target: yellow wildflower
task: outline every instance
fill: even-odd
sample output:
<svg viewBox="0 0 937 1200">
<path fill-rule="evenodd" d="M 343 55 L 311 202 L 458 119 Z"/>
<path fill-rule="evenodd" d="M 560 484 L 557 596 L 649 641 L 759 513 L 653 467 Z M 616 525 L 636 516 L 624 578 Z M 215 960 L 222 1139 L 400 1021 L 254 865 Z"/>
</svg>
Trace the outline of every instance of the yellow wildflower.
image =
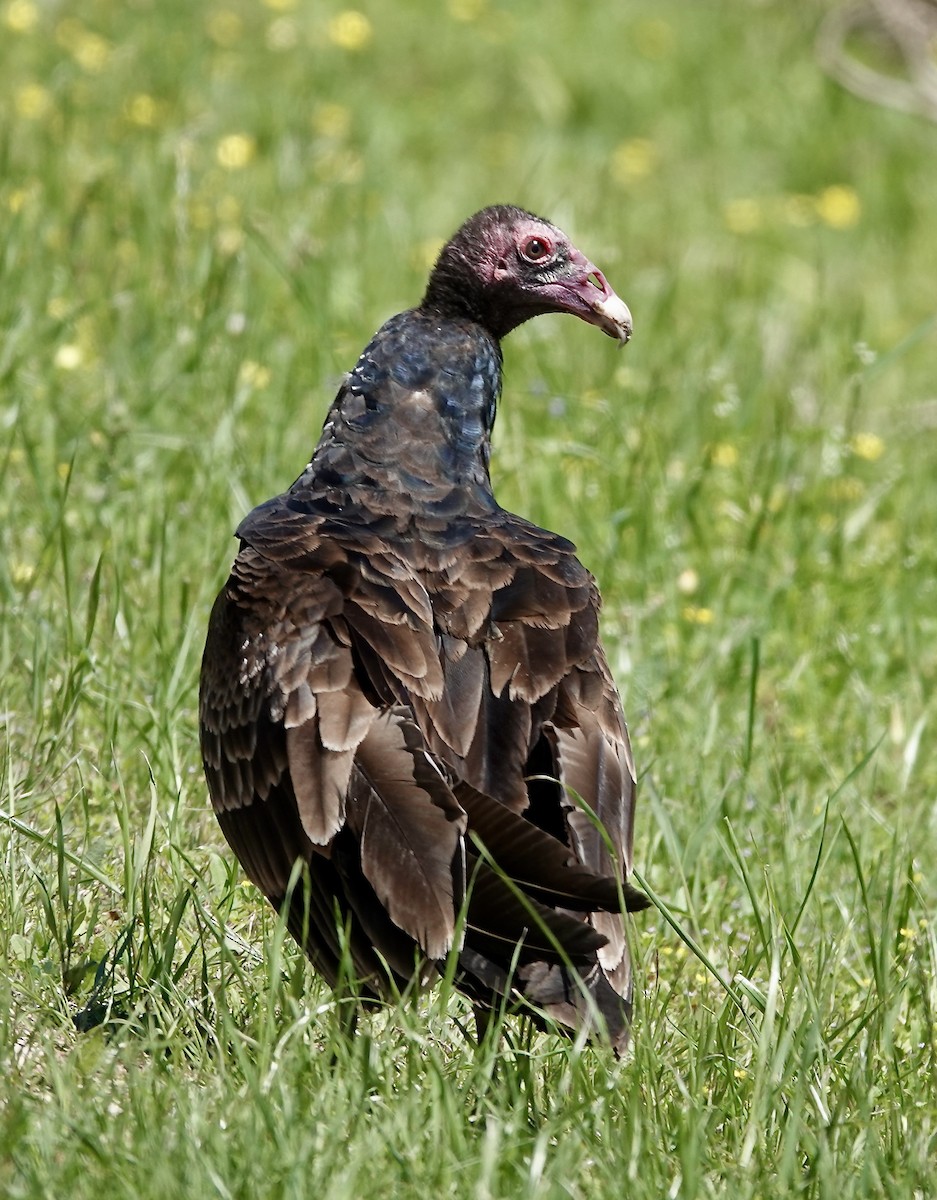
<svg viewBox="0 0 937 1200">
<path fill-rule="evenodd" d="M 881 458 L 885 451 L 885 442 L 879 435 L 869 432 L 859 432 L 850 439 L 849 448 L 854 455 L 867 461 L 874 462 Z"/>
<path fill-rule="evenodd" d="M 244 25 L 242 17 L 236 12 L 226 9 L 221 9 L 213 12 L 207 17 L 205 24 L 206 31 L 210 39 L 223 48 L 229 48 L 235 45 L 243 35 Z"/>
<path fill-rule="evenodd" d="M 861 207 L 859 197 L 853 188 L 845 185 L 834 185 L 824 189 L 816 198 L 816 210 L 821 220 L 831 228 L 841 230 L 854 227 L 860 219 Z"/>
<path fill-rule="evenodd" d="M 83 364 L 85 356 L 81 346 L 75 343 L 65 343 L 58 347 L 54 357 L 54 365 L 61 370 L 69 371 L 74 370 Z"/>
<path fill-rule="evenodd" d="M 835 501 L 852 502 L 861 498 L 865 492 L 865 486 L 862 481 L 853 476 L 845 475 L 831 480 L 829 487 L 829 497 Z"/>
<path fill-rule="evenodd" d="M 128 100 L 125 106 L 125 114 L 131 123 L 141 127 L 152 127 L 157 123 L 158 105 L 154 97 L 146 93 L 137 93 Z"/>
<path fill-rule="evenodd" d="M 7 198 L 7 204 L 11 213 L 16 214 L 22 211 L 32 194 L 30 189 L 26 188 L 20 188 L 12 191 Z"/>
<path fill-rule="evenodd" d="M 97 74 L 103 71 L 106 66 L 111 54 L 111 46 L 105 39 L 94 33 L 88 32 L 75 46 L 72 52 L 75 59 L 84 70 L 91 74 Z"/>
<path fill-rule="evenodd" d="M 20 561 L 14 561 L 11 565 L 10 572 L 13 583 L 17 585 L 24 585 L 32 582 L 36 572 L 36 568 L 33 564 Z"/>
<path fill-rule="evenodd" d="M 331 19 L 328 25 L 328 35 L 331 42 L 342 49 L 351 52 L 361 51 L 369 44 L 373 36 L 373 28 L 369 19 L 362 13 L 355 10 L 344 10 Z"/>
<path fill-rule="evenodd" d="M 227 135 L 220 139 L 216 148 L 216 159 L 223 168 L 230 171 L 239 170 L 249 165 L 256 155 L 256 141 L 252 135 L 241 133 Z"/>
<path fill-rule="evenodd" d="M 681 612 L 683 619 L 690 623 L 705 625 L 713 624 L 714 616 L 713 612 L 710 608 L 688 605 L 683 608 Z"/>
<path fill-rule="evenodd" d="M 347 107 L 338 103 L 323 103 L 316 106 L 312 114 L 311 120 L 312 128 L 318 135 L 338 140 L 347 136 L 351 126 L 351 113 Z"/>
<path fill-rule="evenodd" d="M 657 152 L 653 143 L 645 138 L 632 138 L 620 143 L 613 153 L 611 164 L 611 175 L 614 181 L 622 185 L 626 185 L 635 180 L 649 176 L 657 167 Z"/>
<path fill-rule="evenodd" d="M 737 234 L 747 234 L 758 230 L 762 224 L 762 212 L 758 201 L 751 198 L 741 198 L 729 202 L 724 209 L 724 217 L 725 223 L 730 232 Z"/>
<path fill-rule="evenodd" d="M 721 442 L 712 446 L 710 452 L 710 460 L 715 467 L 728 468 L 737 464 L 739 457 L 738 450 L 734 444 L 726 442 Z"/>
<path fill-rule="evenodd" d="M 91 74 L 98 74 L 104 69 L 111 55 L 112 47 L 103 37 L 87 29 L 75 18 L 64 18 L 55 28 L 56 41 L 84 70 Z"/>
<path fill-rule="evenodd" d="M 220 229 L 214 240 L 219 253 L 227 257 L 235 255 L 242 249 L 244 242 L 244 233 L 240 228 L 230 226 Z"/>
<path fill-rule="evenodd" d="M 52 96 L 46 88 L 37 83 L 30 83 L 20 87 L 15 94 L 14 101 L 16 113 L 21 117 L 28 120 L 40 120 L 48 114 L 52 107 Z"/>
<path fill-rule="evenodd" d="M 29 0 L 11 0 L 4 12 L 4 22 L 11 31 L 18 33 L 27 33 L 32 31 L 37 25 L 39 18 L 39 13 L 36 5 Z"/>
<path fill-rule="evenodd" d="M 269 368 L 253 360 L 244 360 L 239 368 L 238 379 L 243 386 L 256 389 L 262 389 L 268 386 L 271 377 L 271 373 Z"/>
<path fill-rule="evenodd" d="M 300 29 L 298 24 L 294 19 L 287 17 L 279 17 L 271 22 L 266 32 L 265 39 L 266 44 L 269 49 L 280 52 L 291 50 L 298 44 L 300 37 Z"/>
</svg>

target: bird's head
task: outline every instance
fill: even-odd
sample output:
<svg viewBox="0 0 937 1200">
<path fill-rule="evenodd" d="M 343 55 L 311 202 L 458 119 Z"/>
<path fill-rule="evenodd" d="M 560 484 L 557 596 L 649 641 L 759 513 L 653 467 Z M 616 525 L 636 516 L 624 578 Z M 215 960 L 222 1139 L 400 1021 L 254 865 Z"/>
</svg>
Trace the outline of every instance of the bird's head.
<svg viewBox="0 0 937 1200">
<path fill-rule="evenodd" d="M 625 345 L 632 333 L 632 320 L 627 306 L 610 287 L 601 271 L 572 244 L 568 236 L 549 222 L 514 206 L 498 205 L 482 210 L 467 220 L 438 255 L 421 308 L 444 315 L 468 317 L 481 323 L 498 339 L 529 318 L 546 313 L 569 313 L 595 326 Z"/>
</svg>

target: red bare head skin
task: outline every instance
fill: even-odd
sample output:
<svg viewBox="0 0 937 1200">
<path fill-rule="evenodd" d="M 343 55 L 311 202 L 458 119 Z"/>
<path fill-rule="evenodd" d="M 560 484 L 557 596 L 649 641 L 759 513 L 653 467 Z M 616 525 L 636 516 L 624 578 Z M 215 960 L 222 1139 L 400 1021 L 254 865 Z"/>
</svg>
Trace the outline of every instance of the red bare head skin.
<svg viewBox="0 0 937 1200">
<path fill-rule="evenodd" d="M 467 220 L 439 254 L 421 308 L 441 315 L 466 317 L 478 321 L 499 339 L 528 319 L 546 313 L 569 313 L 595 326 L 624 345 L 631 336 L 632 324 L 628 308 L 611 288 L 601 271 L 573 245 L 567 235 L 549 222 L 515 206 L 497 205 L 482 210 Z"/>
</svg>

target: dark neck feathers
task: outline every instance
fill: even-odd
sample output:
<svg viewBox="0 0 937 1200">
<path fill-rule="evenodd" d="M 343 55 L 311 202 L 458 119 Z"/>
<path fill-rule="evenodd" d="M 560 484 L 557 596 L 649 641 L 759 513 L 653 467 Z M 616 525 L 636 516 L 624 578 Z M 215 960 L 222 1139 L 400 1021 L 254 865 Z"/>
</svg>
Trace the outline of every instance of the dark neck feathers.
<svg viewBox="0 0 937 1200">
<path fill-rule="evenodd" d="M 365 349 L 329 411 L 317 450 L 293 490 L 319 494 L 332 508 L 358 504 L 386 508 L 388 515 L 478 513 L 495 509 L 488 469 L 490 437 L 501 386 L 501 353 L 497 340 L 475 322 L 415 309 L 392 318 L 378 332 Z"/>
</svg>

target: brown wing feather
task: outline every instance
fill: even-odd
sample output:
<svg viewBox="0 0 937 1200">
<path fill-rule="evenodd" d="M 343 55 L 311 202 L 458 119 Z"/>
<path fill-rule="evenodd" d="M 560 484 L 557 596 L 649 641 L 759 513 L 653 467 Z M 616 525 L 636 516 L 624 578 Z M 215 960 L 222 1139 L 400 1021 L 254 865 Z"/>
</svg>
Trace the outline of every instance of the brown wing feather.
<svg viewBox="0 0 937 1200">
<path fill-rule="evenodd" d="M 376 721 L 359 747 L 355 758 L 355 779 L 349 799 L 348 824 L 359 840 L 362 871 L 392 920 L 421 946 L 429 958 L 442 958 L 452 946 L 456 917 L 464 886 L 461 847 L 467 817 L 440 773 L 427 759 L 419 732 L 406 710 L 394 709 Z"/>
<path fill-rule="evenodd" d="M 482 955 L 506 968 L 514 962 L 525 964 L 540 961 L 581 965 L 594 958 L 596 951 L 604 945 L 604 937 L 588 924 L 552 907 L 540 903 L 529 896 L 521 894 L 496 871 L 470 853 L 468 863 L 470 880 L 466 943 L 473 953 Z"/>
<path fill-rule="evenodd" d="M 616 871 L 624 877 L 630 872 L 636 780 L 630 743 L 619 700 L 601 647 L 597 645 L 587 666 L 592 669 L 573 672 L 560 689 L 556 716 L 545 730 L 554 750 L 558 781 L 567 789 L 564 806 L 570 831 L 583 862 L 597 870 Z M 591 809 L 614 848 L 614 862 L 610 856 L 607 844 L 594 819 L 573 802 L 579 796 Z"/>
<path fill-rule="evenodd" d="M 590 912 L 600 908 L 617 912 L 619 907 L 618 881 L 615 877 L 599 875 L 584 866 L 569 847 L 485 794 L 478 792 L 463 781 L 453 786 L 454 794 L 467 813 L 471 832 L 496 860 L 500 869 L 524 892 L 546 904 L 559 905 L 567 909 Z"/>
<path fill-rule="evenodd" d="M 589 1022 L 589 1003 L 603 1013 L 613 1041 L 624 1043 L 630 1009 L 630 976 L 618 896 L 630 866 L 634 776 L 621 708 L 597 640 L 598 599 L 593 582 L 564 540 L 507 515 L 463 530 L 456 545 L 442 520 L 437 541 L 396 536 L 384 517 L 354 531 L 275 503 L 253 514 L 231 577 L 214 609 L 203 667 L 201 698 L 202 746 L 212 799 L 226 836 L 251 877 L 276 905 L 283 902 L 295 860 L 308 863 L 311 883 L 289 901 L 288 924 L 327 979 L 338 978 L 340 948 L 334 920 L 347 920 L 354 968 L 376 994 L 388 970 L 401 987 L 419 959 L 439 960 L 452 945 L 467 863 L 476 872 L 461 957 L 465 990 L 478 997 L 497 990 L 520 992 L 568 1025 Z M 614 854 L 574 799 L 579 794 L 606 826 Z M 496 866 L 480 861 L 468 834 L 478 837 Z M 625 883 L 627 907 L 641 907 L 641 897 Z M 544 769 L 557 783 L 531 780 Z"/>
</svg>

